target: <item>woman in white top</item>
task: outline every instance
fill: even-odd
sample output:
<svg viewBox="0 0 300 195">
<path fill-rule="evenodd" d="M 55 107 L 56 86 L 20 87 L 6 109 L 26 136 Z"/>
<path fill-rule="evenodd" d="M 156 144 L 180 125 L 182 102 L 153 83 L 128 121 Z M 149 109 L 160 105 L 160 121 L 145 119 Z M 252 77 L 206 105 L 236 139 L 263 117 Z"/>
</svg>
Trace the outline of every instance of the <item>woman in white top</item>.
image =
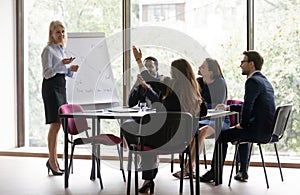
<svg viewBox="0 0 300 195">
<path fill-rule="evenodd" d="M 66 83 L 65 76 L 73 77 L 73 72 L 77 72 L 79 65 L 69 65 L 75 58 L 65 58 L 64 48 L 66 44 L 66 34 L 64 25 L 59 21 L 51 21 L 49 29 L 49 38 L 47 46 L 43 50 L 41 55 L 43 71 L 42 94 L 44 105 L 46 124 L 50 124 L 48 135 L 48 139 L 49 159 L 46 164 L 48 171 L 48 175 L 50 170 L 52 171 L 53 175 L 63 175 L 64 170 L 60 169 L 57 160 L 57 137 L 59 130 L 61 126 L 61 122 L 58 116 L 58 110 L 60 106 L 67 103 L 66 96 Z"/>
</svg>

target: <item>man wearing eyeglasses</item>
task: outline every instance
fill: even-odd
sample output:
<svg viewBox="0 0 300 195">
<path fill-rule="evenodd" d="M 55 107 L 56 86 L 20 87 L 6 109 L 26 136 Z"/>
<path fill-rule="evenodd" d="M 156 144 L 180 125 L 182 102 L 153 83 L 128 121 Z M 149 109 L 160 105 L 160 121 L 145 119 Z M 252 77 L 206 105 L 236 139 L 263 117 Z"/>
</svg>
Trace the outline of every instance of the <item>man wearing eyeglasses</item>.
<svg viewBox="0 0 300 195">
<path fill-rule="evenodd" d="M 136 81 L 131 90 L 129 96 L 128 103 L 129 107 L 133 107 L 141 102 L 146 102 L 148 107 L 150 107 L 152 102 L 158 102 L 160 97 L 160 93 L 161 93 L 158 89 L 154 88 L 149 84 L 145 82 L 140 74 L 138 74 L 137 77 Z M 155 58 L 151 56 L 145 58 L 143 63 L 144 63 L 150 74 L 159 79 L 162 75 L 161 76 L 158 72 L 158 60 Z"/>
<path fill-rule="evenodd" d="M 265 76 L 261 72 L 262 67 L 264 60 L 258 52 L 254 51 L 243 51 L 244 58 L 241 62 L 242 75 L 246 75 L 247 79 L 245 84 L 244 105 L 229 105 L 220 104 L 215 108 L 222 110 L 227 110 L 241 112 L 242 117 L 240 123 L 233 128 L 228 129 L 221 132 L 217 141 L 222 144 L 223 157 L 222 165 L 223 165 L 226 157 L 228 142 L 240 141 L 251 142 L 268 142 L 272 135 L 272 127 L 275 110 L 274 90 L 272 86 Z M 247 168 L 248 168 L 249 144 L 242 144 L 239 146 L 240 164 L 241 164 L 240 169 L 234 179 L 240 181 L 247 181 L 248 177 Z M 209 182 L 214 181 L 215 175 L 214 166 L 215 154 L 212 161 L 212 169 L 199 178 L 201 182 Z"/>
</svg>

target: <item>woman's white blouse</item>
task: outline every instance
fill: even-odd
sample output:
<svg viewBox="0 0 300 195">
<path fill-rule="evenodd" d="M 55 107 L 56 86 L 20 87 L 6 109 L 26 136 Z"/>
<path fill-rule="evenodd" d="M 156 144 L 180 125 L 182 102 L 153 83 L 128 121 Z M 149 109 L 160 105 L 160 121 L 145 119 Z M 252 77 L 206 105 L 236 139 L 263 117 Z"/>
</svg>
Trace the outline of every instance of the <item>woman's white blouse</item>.
<svg viewBox="0 0 300 195">
<path fill-rule="evenodd" d="M 62 74 L 66 74 L 67 76 L 72 77 L 74 72 L 70 71 L 70 65 L 63 64 L 61 60 L 65 58 L 65 54 L 63 49 L 60 45 L 52 44 L 48 44 L 43 50 L 42 54 L 41 54 L 43 70 L 43 77 L 46 79 L 48 79 L 54 76 L 58 73 Z"/>
</svg>

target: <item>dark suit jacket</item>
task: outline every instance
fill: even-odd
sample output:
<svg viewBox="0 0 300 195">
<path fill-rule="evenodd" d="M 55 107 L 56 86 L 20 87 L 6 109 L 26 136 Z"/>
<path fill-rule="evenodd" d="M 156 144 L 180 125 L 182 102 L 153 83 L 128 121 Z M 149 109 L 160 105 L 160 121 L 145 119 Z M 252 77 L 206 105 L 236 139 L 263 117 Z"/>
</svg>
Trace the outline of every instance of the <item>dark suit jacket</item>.
<svg viewBox="0 0 300 195">
<path fill-rule="evenodd" d="M 161 92 L 159 88 L 158 88 L 154 85 L 153 87 L 151 84 L 150 82 L 150 84 L 152 88 L 147 90 L 140 85 L 136 88 L 138 89 L 132 88 L 129 94 L 129 96 L 128 103 L 129 107 L 133 107 L 139 103 L 140 102 L 146 102 L 146 96 L 153 104 L 153 102 L 157 102 L 160 101 L 159 98 Z M 161 76 L 163 75 L 158 75 L 158 80 Z"/>
<path fill-rule="evenodd" d="M 260 72 L 255 72 L 251 77 L 246 80 L 245 86 L 244 105 L 231 105 L 230 110 L 242 112 L 242 118 L 240 124 L 244 128 L 245 132 L 243 139 L 250 141 L 268 142 L 272 134 L 272 129 L 275 111 L 274 91 L 272 86 L 265 76 Z"/>
<path fill-rule="evenodd" d="M 152 101 L 155 102 L 162 102 L 162 104 L 159 104 L 154 107 L 158 110 L 156 111 L 181 111 L 181 105 L 179 99 L 175 93 L 173 93 L 169 94 L 166 98 L 162 99 L 165 95 L 168 87 L 162 82 L 160 78 L 156 78 L 151 75 L 147 70 L 145 70 L 141 72 L 141 74 L 144 80 L 151 85 L 151 87 L 157 91 L 159 91 L 159 101 Z M 149 99 L 149 94 L 148 92 L 147 96 Z"/>
</svg>

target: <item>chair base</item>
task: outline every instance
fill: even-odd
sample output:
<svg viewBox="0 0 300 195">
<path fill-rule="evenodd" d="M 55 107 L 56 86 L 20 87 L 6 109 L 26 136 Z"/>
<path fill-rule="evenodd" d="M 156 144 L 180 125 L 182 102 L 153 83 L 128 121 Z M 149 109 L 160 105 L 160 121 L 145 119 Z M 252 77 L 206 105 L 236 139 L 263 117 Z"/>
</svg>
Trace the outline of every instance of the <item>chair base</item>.
<svg viewBox="0 0 300 195">
<path fill-rule="evenodd" d="M 137 158 L 137 154 L 138 152 L 136 147 L 135 146 L 131 146 L 131 149 L 129 150 L 128 159 L 128 168 L 127 187 L 127 195 L 131 194 L 130 193 L 131 185 L 131 180 L 132 160 L 132 156 L 134 152 L 134 163 L 135 183 L 135 195 L 137 195 L 139 194 L 138 185 L 138 173 Z M 190 148 L 188 147 L 185 151 L 181 153 L 180 166 L 181 170 L 180 183 L 179 193 L 182 194 L 183 190 L 183 181 L 184 161 L 184 156 L 186 153 L 188 160 L 189 164 L 189 168 L 190 190 L 190 194 L 193 195 L 194 193 L 193 181 L 192 162 L 190 152 Z M 172 162 L 171 165 L 172 167 Z"/>
<path fill-rule="evenodd" d="M 265 163 L 262 151 L 261 145 L 262 145 L 261 143 L 257 143 L 257 144 L 259 147 L 260 154 L 265 177 L 267 188 L 269 188 L 269 184 L 266 170 Z M 232 162 L 232 166 L 229 181 L 228 186 L 230 187 L 232 176 L 234 165 L 237 159 L 237 155 L 239 146 L 241 144 L 239 141 L 236 145 L 235 149 L 234 158 Z M 281 166 L 277 149 L 276 143 L 274 143 L 274 147 L 276 154 L 278 166 L 280 172 L 281 178 L 282 182 L 283 180 L 283 176 L 281 168 Z M 253 145 L 253 143 L 251 143 L 251 145 L 249 155 L 248 162 L 250 162 L 250 158 Z"/>
</svg>

